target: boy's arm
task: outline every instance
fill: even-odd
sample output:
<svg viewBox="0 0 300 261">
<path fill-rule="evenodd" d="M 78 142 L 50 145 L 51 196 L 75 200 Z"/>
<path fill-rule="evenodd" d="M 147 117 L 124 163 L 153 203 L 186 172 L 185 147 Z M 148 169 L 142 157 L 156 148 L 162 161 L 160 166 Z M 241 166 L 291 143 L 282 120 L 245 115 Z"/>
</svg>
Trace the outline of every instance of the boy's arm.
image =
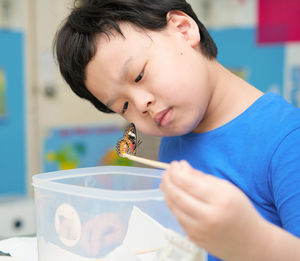
<svg viewBox="0 0 300 261">
<path fill-rule="evenodd" d="M 280 217 L 281 223 L 283 228 L 296 236 L 300 237 L 300 128 L 298 128 L 288 134 L 280 143 L 273 155 L 270 167 L 270 186 L 273 201 Z"/>
<path fill-rule="evenodd" d="M 190 239 L 210 253 L 222 259 L 229 260 L 296 260 L 300 260 L 300 239 L 273 225 L 262 218 L 254 208 L 244 193 L 227 181 L 203 173 L 190 167 L 185 161 L 181 162 L 173 162 L 168 170 L 164 173 L 161 187 L 164 193 L 167 204 L 180 223 Z"/>
</svg>

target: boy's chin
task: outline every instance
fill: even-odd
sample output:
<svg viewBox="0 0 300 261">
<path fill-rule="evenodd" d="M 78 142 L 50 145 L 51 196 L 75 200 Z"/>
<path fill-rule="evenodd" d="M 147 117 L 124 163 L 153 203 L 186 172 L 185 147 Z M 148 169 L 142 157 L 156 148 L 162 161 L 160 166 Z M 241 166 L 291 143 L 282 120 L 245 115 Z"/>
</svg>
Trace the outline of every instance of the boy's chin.
<svg viewBox="0 0 300 261">
<path fill-rule="evenodd" d="M 197 124 L 188 123 L 184 125 L 177 126 L 173 124 L 169 126 L 165 127 L 158 126 L 157 128 L 138 128 L 140 126 L 136 126 L 138 130 L 143 133 L 147 135 L 161 137 L 181 136 L 187 134 L 191 132 L 196 128 L 195 125 L 197 126 Z"/>
<path fill-rule="evenodd" d="M 162 136 L 161 134 L 160 136 L 168 137 L 177 136 L 181 136 L 189 133 L 193 131 L 194 128 L 182 128 L 178 129 L 172 128 L 174 129 L 164 131 Z"/>
</svg>

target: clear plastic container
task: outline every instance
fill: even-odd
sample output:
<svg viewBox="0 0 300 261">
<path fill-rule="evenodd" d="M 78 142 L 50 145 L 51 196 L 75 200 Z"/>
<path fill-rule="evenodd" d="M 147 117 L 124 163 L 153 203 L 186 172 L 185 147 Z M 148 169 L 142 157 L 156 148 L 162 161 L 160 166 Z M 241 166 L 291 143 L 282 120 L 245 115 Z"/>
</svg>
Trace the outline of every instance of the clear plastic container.
<svg viewBox="0 0 300 261">
<path fill-rule="evenodd" d="M 179 225 L 165 204 L 162 193 L 159 188 L 161 181 L 161 170 L 144 168 L 117 166 L 102 166 L 100 167 L 78 169 L 39 174 L 33 177 L 33 182 L 35 197 L 37 232 L 39 261 L 54 260 L 67 260 L 73 258 L 63 253 L 70 253 L 85 258 L 100 258 L 105 256 L 121 244 L 127 231 L 129 218 L 134 207 L 138 208 L 163 226 L 182 233 Z"/>
</svg>

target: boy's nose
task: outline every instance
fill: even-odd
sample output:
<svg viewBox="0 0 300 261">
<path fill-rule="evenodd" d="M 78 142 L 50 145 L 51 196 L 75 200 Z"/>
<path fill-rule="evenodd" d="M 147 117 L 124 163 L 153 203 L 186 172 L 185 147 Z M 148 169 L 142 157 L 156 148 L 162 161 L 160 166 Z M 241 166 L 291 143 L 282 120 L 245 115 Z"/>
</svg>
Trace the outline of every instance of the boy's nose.
<svg viewBox="0 0 300 261">
<path fill-rule="evenodd" d="M 134 101 L 136 105 L 137 110 L 141 113 L 144 114 L 148 113 L 151 109 L 151 107 L 154 102 L 154 96 L 150 93 L 146 91 L 138 90 L 140 91 L 136 91 L 134 95 Z"/>
</svg>

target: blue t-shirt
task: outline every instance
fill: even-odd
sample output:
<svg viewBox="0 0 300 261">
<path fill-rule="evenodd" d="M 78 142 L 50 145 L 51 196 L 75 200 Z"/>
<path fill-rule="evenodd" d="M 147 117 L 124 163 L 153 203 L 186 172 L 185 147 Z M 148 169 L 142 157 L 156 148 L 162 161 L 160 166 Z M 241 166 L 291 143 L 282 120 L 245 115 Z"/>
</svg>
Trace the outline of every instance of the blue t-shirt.
<svg viewBox="0 0 300 261">
<path fill-rule="evenodd" d="M 291 105 L 276 93 L 269 93 L 262 96 L 245 111 L 227 124 L 206 133 L 189 133 L 182 136 L 162 138 L 159 153 L 160 160 L 166 162 L 184 159 L 188 161 L 194 168 L 232 182 L 246 194 L 260 214 L 268 221 L 283 228 L 296 236 L 300 238 L 300 109 Z M 220 260 L 210 256 L 207 260 Z"/>
</svg>

